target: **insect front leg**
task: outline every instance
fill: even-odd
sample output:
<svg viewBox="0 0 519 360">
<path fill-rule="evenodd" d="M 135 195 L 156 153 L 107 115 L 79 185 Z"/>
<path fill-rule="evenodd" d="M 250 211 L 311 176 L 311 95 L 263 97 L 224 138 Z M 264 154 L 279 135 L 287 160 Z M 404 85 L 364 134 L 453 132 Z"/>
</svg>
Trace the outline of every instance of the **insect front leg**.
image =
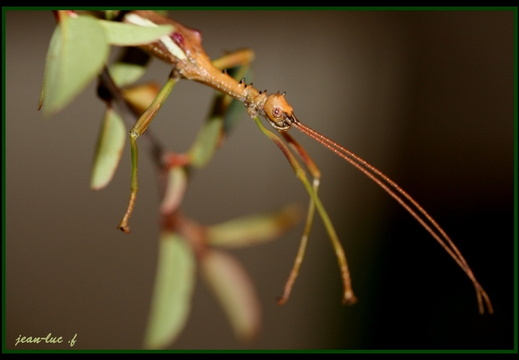
<svg viewBox="0 0 519 360">
<path fill-rule="evenodd" d="M 137 138 L 144 133 L 153 119 L 160 109 L 162 105 L 169 95 L 173 88 L 180 78 L 177 72 L 173 70 L 166 83 L 161 89 L 150 105 L 143 113 L 136 122 L 130 131 L 131 163 L 131 190 L 130 197 L 127 209 L 123 217 L 118 226 L 119 229 L 126 233 L 130 233 L 129 220 L 134 209 L 138 188 L 138 153 Z"/>
<path fill-rule="evenodd" d="M 239 66 L 247 66 L 252 62 L 254 58 L 254 54 L 253 50 L 249 49 L 241 49 L 228 53 L 212 61 L 212 65 L 218 69 L 221 70 L 227 69 Z"/>
<path fill-rule="evenodd" d="M 286 282 L 282 296 L 278 300 L 278 304 L 282 305 L 288 301 L 292 288 L 299 273 L 299 270 L 304 258 L 305 252 L 315 213 L 315 201 L 310 196 L 305 223 L 304 231 L 301 238 L 300 243 L 292 269 Z M 286 132 L 280 132 L 287 142 L 299 155 L 312 177 L 312 185 L 313 191 L 317 194 L 320 182 L 321 173 L 315 163 L 305 150 L 291 135 Z"/>
<path fill-rule="evenodd" d="M 257 125 L 264 134 L 278 146 L 285 156 L 298 177 L 305 187 L 311 198 L 311 202 L 309 210 L 309 215 L 311 218 L 312 207 L 315 206 L 324 224 L 326 230 L 331 241 L 337 258 L 344 287 L 342 302 L 345 304 L 354 304 L 357 300 L 352 289 L 351 278 L 347 261 L 344 250 L 340 242 L 333 225 L 326 211 L 315 190 L 315 185 L 310 184 L 305 171 L 289 148 L 279 136 L 268 130 L 262 124 L 260 119 L 256 116 L 254 119 Z M 297 276 L 298 263 L 300 259 L 296 256 L 296 263 L 290 277 Z M 299 152 L 303 159 L 310 157 L 305 156 L 307 152 Z M 281 303 L 287 300 L 282 297 Z M 303 249 L 299 251 L 304 252 L 304 245 L 302 245 Z M 306 232 L 310 230 L 305 229 L 304 239 Z M 298 144 L 298 149 L 303 149 Z M 291 285 L 287 284 L 290 290 Z M 292 144 L 296 144 L 294 140 Z"/>
</svg>

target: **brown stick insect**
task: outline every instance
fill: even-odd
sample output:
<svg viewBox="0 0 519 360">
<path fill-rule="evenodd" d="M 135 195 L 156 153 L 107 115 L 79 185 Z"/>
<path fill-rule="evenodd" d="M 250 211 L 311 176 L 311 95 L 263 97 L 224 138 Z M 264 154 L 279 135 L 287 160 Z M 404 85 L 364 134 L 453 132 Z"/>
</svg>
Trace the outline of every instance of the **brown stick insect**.
<svg viewBox="0 0 519 360">
<path fill-rule="evenodd" d="M 128 207 L 119 225 L 120 230 L 130 232 L 129 221 L 136 202 L 138 188 L 137 175 L 138 152 L 137 147 L 137 140 L 147 129 L 174 86 L 181 79 L 191 80 L 210 87 L 241 102 L 262 132 L 280 148 L 306 189 L 310 197 L 310 203 L 307 211 L 306 224 L 297 255 L 283 293 L 278 302 L 282 304 L 287 301 L 303 260 L 307 241 L 316 209 L 323 222 L 337 257 L 343 284 L 342 302 L 346 304 L 351 304 L 356 302 L 347 261 L 345 253 L 328 215 L 317 194 L 320 177 L 320 171 L 303 148 L 289 133 L 290 129 L 294 128 L 318 142 L 359 170 L 399 203 L 445 250 L 468 276 L 476 291 L 479 313 L 493 313 L 492 304 L 487 294 L 476 278 L 463 256 L 449 236 L 427 211 L 404 190 L 387 176 L 357 155 L 301 122 L 287 101 L 284 93 L 269 93 L 257 89 L 243 79 L 239 81 L 228 75 L 224 69 L 250 61 L 252 55 L 248 50 L 228 54 L 216 61 L 212 61 L 202 47 L 201 33 L 152 11 L 131 11 L 124 14 L 121 22 L 146 27 L 155 27 L 161 25 L 171 25 L 174 30 L 170 33 L 151 43 L 139 47 L 146 52 L 172 65 L 172 71 L 167 81 L 151 104 L 134 125 L 130 132 L 132 163 L 131 192 Z M 260 121 L 260 116 L 265 118 L 275 131 L 267 130 Z M 307 178 L 305 170 L 296 158 L 297 154 L 312 177 L 311 181 Z"/>
</svg>

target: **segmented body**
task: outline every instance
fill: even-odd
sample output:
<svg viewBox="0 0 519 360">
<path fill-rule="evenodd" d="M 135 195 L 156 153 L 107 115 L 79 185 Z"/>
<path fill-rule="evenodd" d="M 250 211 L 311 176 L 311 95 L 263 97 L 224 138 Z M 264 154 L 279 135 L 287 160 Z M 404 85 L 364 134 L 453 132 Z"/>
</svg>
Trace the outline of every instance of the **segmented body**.
<svg viewBox="0 0 519 360">
<path fill-rule="evenodd" d="M 151 11 L 134 11 L 126 14 L 123 21 L 127 23 L 144 26 L 154 26 L 168 24 L 174 26 L 174 31 L 170 34 L 153 43 L 141 46 L 143 50 L 173 65 L 173 76 L 177 76 L 202 83 L 230 96 L 243 103 L 246 107 L 249 115 L 254 118 L 259 115 L 266 117 L 277 130 L 288 130 L 293 122 L 297 122 L 292 108 L 287 102 L 283 94 L 277 93 L 268 95 L 266 91 L 259 91 L 250 84 L 248 84 L 243 80 L 237 81 L 226 73 L 213 66 L 211 60 L 202 47 L 202 37 L 200 31 L 189 28 L 173 20 L 161 16 Z"/>
</svg>

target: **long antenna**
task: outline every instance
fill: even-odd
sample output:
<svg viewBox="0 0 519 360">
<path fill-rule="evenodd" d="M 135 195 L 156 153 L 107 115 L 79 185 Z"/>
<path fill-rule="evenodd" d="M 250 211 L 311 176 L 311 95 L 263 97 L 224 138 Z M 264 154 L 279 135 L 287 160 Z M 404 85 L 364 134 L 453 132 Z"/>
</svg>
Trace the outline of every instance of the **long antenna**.
<svg viewBox="0 0 519 360">
<path fill-rule="evenodd" d="M 305 134 L 320 143 L 355 167 L 377 184 L 400 204 L 404 207 L 406 211 L 414 217 L 447 252 L 456 262 L 468 276 L 472 282 L 475 288 L 477 296 L 479 313 L 484 315 L 486 306 L 488 313 L 493 314 L 493 308 L 489 297 L 477 280 L 468 264 L 452 240 L 434 219 L 426 212 L 424 208 L 397 184 L 379 170 L 349 150 L 336 143 L 328 138 L 298 121 L 293 121 L 292 125 Z"/>
</svg>

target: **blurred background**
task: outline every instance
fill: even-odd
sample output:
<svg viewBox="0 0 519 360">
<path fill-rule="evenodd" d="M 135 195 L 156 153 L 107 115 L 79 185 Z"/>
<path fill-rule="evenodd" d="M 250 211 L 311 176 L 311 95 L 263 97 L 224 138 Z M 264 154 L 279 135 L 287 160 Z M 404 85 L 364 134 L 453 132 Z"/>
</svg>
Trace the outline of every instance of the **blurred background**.
<svg viewBox="0 0 519 360">
<path fill-rule="evenodd" d="M 322 171 L 321 196 L 345 248 L 359 302 L 349 307 L 341 306 L 341 283 L 336 259 L 320 220 L 316 220 L 304 262 L 290 300 L 282 307 L 276 305 L 294 260 L 303 224 L 274 242 L 233 252 L 253 278 L 263 307 L 263 327 L 255 343 L 238 343 L 217 302 L 201 281 L 197 284 L 191 314 L 184 331 L 172 349 L 513 349 L 514 179 L 514 12 L 502 11 L 170 11 L 171 17 L 202 32 L 205 49 L 211 58 L 244 46 L 255 50 L 253 85 L 261 90 L 285 92 L 299 119 L 369 161 L 396 181 L 427 209 L 453 238 L 494 303 L 495 315 L 478 315 L 475 292 L 467 277 L 437 243 L 391 198 L 351 166 L 309 138 L 291 131 L 313 156 Z M 51 11 L 6 11 L 5 15 L 6 227 L 5 250 L 5 343 L 8 349 L 64 349 L 67 345 L 14 345 L 16 337 L 56 335 L 68 339 L 77 334 L 75 349 L 141 349 L 156 269 L 158 231 L 158 198 L 153 167 L 145 152 L 141 152 L 139 197 L 128 236 L 116 229 L 129 195 L 130 161 L 128 144 L 115 178 L 107 188 L 96 193 L 88 188 L 92 158 L 104 107 L 96 97 L 94 82 L 65 110 L 47 120 L 37 110 L 46 53 L 55 24 Z M 305 207 L 309 198 L 282 155 L 243 111 L 243 119 L 210 164 L 194 177 L 184 203 L 184 211 L 196 220 L 209 225 L 244 215 L 274 210 L 293 202 Z M 213 90 L 182 80 L 150 127 L 171 150 L 186 151 L 209 111 Z M 164 82 L 171 68 L 155 60 L 146 79 Z"/>
</svg>

